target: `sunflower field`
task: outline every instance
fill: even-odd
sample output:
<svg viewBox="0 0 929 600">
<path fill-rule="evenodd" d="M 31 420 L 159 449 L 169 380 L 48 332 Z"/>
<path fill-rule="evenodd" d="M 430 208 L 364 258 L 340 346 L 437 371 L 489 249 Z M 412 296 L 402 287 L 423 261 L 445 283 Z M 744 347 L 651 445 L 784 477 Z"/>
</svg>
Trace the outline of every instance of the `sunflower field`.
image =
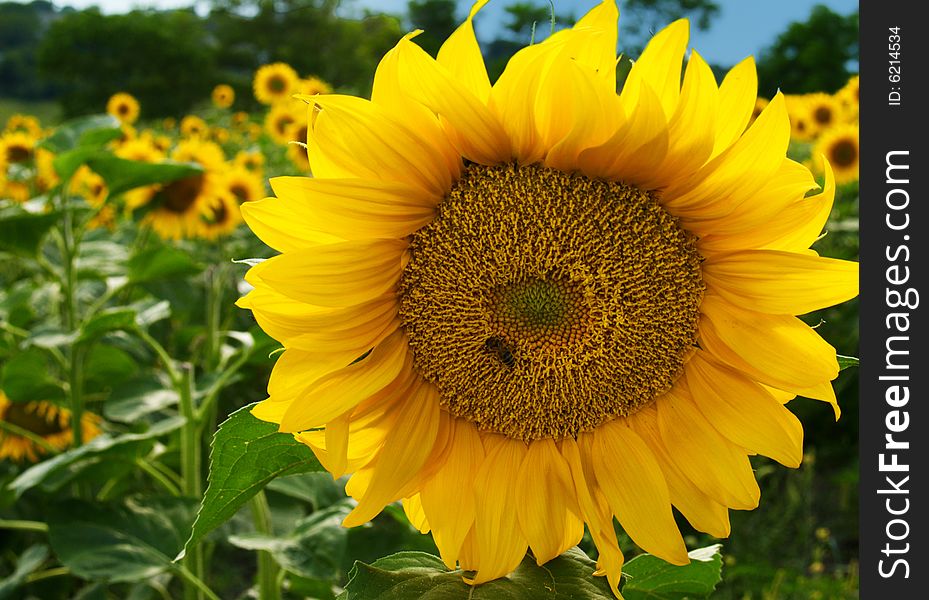
<svg viewBox="0 0 929 600">
<path fill-rule="evenodd" d="M 0 127 L 0 599 L 320 599 L 857 599 L 857 366 L 859 79 L 853 72 L 835 89 L 761 92 L 754 58 L 720 69 L 690 48 L 688 19 L 666 21 L 634 55 L 624 54 L 617 2 L 604 0 L 563 28 L 537 33 L 490 75 L 472 24 L 488 2 L 479 0 L 433 49 L 427 33 L 399 34 L 373 68 L 370 89 L 276 59 L 215 85 L 185 113 L 147 109 L 144 86 L 120 88 L 86 114 L 46 116 L 20 103 Z"/>
</svg>

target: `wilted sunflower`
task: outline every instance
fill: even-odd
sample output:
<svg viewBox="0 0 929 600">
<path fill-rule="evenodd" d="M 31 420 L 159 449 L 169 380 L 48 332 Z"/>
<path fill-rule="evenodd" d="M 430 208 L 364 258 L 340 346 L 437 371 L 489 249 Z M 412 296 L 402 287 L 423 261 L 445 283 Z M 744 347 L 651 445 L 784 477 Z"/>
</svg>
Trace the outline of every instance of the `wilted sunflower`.
<svg viewBox="0 0 929 600">
<path fill-rule="evenodd" d="M 0 420 L 35 434 L 56 450 L 63 451 L 72 445 L 71 412 L 67 409 L 45 401 L 21 403 L 14 403 L 0 390 Z M 36 462 L 47 450 L 28 437 L 16 434 L 4 429 L 0 429 L 0 459 L 8 458 L 16 462 Z M 84 412 L 81 421 L 82 437 L 85 442 L 94 438 L 100 434 L 100 418 L 92 413 Z"/>
<path fill-rule="evenodd" d="M 268 105 L 291 99 L 300 78 L 291 66 L 282 62 L 269 64 L 264 65 L 257 70 L 253 82 L 253 89 L 255 97 L 260 103 Z"/>
<path fill-rule="evenodd" d="M 140 112 L 140 106 L 136 98 L 127 93 L 120 92 L 111 96 L 107 102 L 106 111 L 124 124 L 132 124 L 138 119 Z"/>
<path fill-rule="evenodd" d="M 223 184 L 222 173 L 224 158 L 222 150 L 214 143 L 194 138 L 182 141 L 170 155 L 173 161 L 195 163 L 204 168 L 202 172 L 166 184 L 133 191 L 126 195 L 127 206 L 131 208 L 145 206 L 149 209 L 144 219 L 162 238 L 173 239 L 203 236 L 204 220 L 211 217 L 214 207 L 226 192 Z"/>
<path fill-rule="evenodd" d="M 838 184 L 859 180 L 859 163 L 860 159 L 859 130 L 858 125 L 846 124 L 835 127 L 824 132 L 815 145 L 813 152 L 814 156 L 825 156 L 834 170 L 835 179 Z"/>
<path fill-rule="evenodd" d="M 759 453 L 795 468 L 802 458 L 802 425 L 782 403 L 798 393 L 837 405 L 831 383 L 838 373 L 835 350 L 796 316 L 857 295 L 857 264 L 818 256 L 808 248 L 821 232 L 834 197 L 831 173 L 821 194 L 806 196 L 817 185 L 806 168 L 785 157 L 791 129 L 780 93 L 746 132 L 758 89 L 752 59 L 737 64 L 718 87 L 708 63 L 692 52 L 682 81 L 680 70 L 688 38 L 688 22 L 678 20 L 654 37 L 616 94 L 617 8 L 612 0 L 603 1 L 575 25 L 515 54 L 496 83 L 491 86 L 470 21 L 482 0 L 432 59 L 407 36 L 383 58 L 376 72 L 372 101 L 341 95 L 312 97 L 320 110 L 307 143 L 315 178 L 279 177 L 271 182 L 277 197 L 243 205 L 245 220 L 259 237 L 281 254 L 252 267 L 246 278 L 255 287 L 239 304 L 252 310 L 260 325 L 286 348 L 272 372 L 268 397 L 252 414 L 298 436 L 334 476 L 353 472 L 345 490 L 359 502 L 343 523 L 360 526 L 398 498 L 419 530 L 431 532 L 447 567 L 464 569 L 466 581 L 477 584 L 509 574 L 530 550 L 541 565 L 581 541 L 585 523 L 599 551 L 598 568 L 617 594 L 623 559 L 613 527 L 614 515 L 638 546 L 676 565 L 689 562 L 672 504 L 698 529 L 719 537 L 729 534 L 728 508 L 752 509 L 760 500 L 748 454 Z"/>
<path fill-rule="evenodd" d="M 213 88 L 211 96 L 212 101 L 215 106 L 222 109 L 229 108 L 233 104 L 235 97 L 235 93 L 233 88 L 226 84 L 220 84 Z"/>
</svg>

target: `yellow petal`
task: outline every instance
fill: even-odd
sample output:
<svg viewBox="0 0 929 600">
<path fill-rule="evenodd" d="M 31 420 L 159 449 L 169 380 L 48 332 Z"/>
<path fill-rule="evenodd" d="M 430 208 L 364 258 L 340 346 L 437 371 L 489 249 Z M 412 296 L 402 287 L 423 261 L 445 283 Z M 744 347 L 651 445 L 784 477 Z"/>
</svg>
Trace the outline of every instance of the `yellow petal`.
<svg viewBox="0 0 929 600">
<path fill-rule="evenodd" d="M 685 19 L 679 19 L 666 27 L 651 39 L 639 59 L 635 61 L 628 75 L 623 91 L 624 103 L 635 104 L 638 99 L 640 81 L 645 81 L 656 94 L 666 119 L 670 119 L 676 110 L 680 93 L 682 63 L 689 36 L 689 22 Z"/>
<path fill-rule="evenodd" d="M 405 484 L 417 474 L 431 453 L 439 426 L 439 415 L 438 390 L 431 384 L 423 382 L 397 407 L 398 413 L 397 420 L 386 437 L 382 448 L 378 454 L 371 479 L 357 506 L 346 517 L 342 524 L 346 527 L 358 526 L 372 519 L 389 503 L 397 499 Z"/>
<path fill-rule="evenodd" d="M 830 164 L 824 160 L 825 180 L 823 190 L 820 194 L 803 199 L 786 207 L 766 229 L 766 234 L 763 244 L 756 247 L 775 250 L 798 251 L 809 248 L 821 235 L 830 215 L 833 206 L 835 194 L 835 178 Z"/>
<path fill-rule="evenodd" d="M 296 432 L 322 426 L 330 420 L 353 408 L 387 386 L 399 377 L 407 378 L 411 366 L 411 359 L 406 338 L 401 331 L 393 333 L 361 360 L 317 379 L 293 402 L 284 414 L 281 423 L 281 431 Z"/>
<path fill-rule="evenodd" d="M 585 68 L 590 74 L 594 74 L 600 81 L 599 87 L 615 94 L 616 86 L 616 54 L 619 11 L 614 0 L 603 0 L 577 21 L 571 30 L 559 32 L 568 39 L 567 50 L 570 60 L 576 64 Z M 557 35 L 544 41 L 550 44 Z"/>
<path fill-rule="evenodd" d="M 487 103 L 491 90 L 491 86 L 481 51 L 475 36 L 473 25 L 473 19 L 477 12 L 490 0 L 478 0 L 473 5 L 466 20 L 456 29 L 442 45 L 437 55 L 437 62 L 448 70 L 456 81 L 460 83 L 483 103 Z"/>
<path fill-rule="evenodd" d="M 626 420 L 630 426 L 642 439 L 652 452 L 661 469 L 667 483 L 671 502 L 682 514 L 694 528 L 719 538 L 729 537 L 730 525 L 727 508 L 712 499 L 697 488 L 678 468 L 661 440 L 657 420 L 657 409 L 652 405 L 640 410 Z"/>
<path fill-rule="evenodd" d="M 288 252 L 323 245 L 341 242 L 344 238 L 313 228 L 306 222 L 298 218 L 288 203 L 278 198 L 270 197 L 262 200 L 247 202 L 240 207 L 242 216 L 254 234 L 269 246 L 280 252 Z"/>
<path fill-rule="evenodd" d="M 326 232 L 343 239 L 382 238 L 399 238 L 408 235 L 431 221 L 435 215 L 435 207 L 440 198 L 430 194 L 419 187 L 401 183 L 354 179 L 323 179 L 303 177 L 277 177 L 269 180 L 278 198 L 246 203 L 242 206 L 243 214 L 250 226 L 255 221 L 274 228 L 300 231 L 304 228 Z"/>
<path fill-rule="evenodd" d="M 798 419 L 785 407 L 759 385 L 733 370 L 718 365 L 704 358 L 703 352 L 699 351 L 688 362 L 686 377 L 696 405 L 711 424 L 729 440 L 746 449 L 771 458 L 786 466 L 794 468 L 799 467 L 803 454 L 803 429 Z"/>
<path fill-rule="evenodd" d="M 276 291 L 299 302 L 328 307 L 345 307 L 359 304 L 379 298 L 392 291 L 400 276 L 402 255 L 408 244 L 405 240 L 387 239 L 350 241 L 291 252 L 276 256 L 254 266 L 249 272 Z"/>
<path fill-rule="evenodd" d="M 746 453 L 719 434 L 700 412 L 687 390 L 678 382 L 672 390 L 657 400 L 658 423 L 661 439 L 679 470 L 704 493 L 721 504 L 735 509 L 752 509 L 758 506 L 760 492 Z"/>
<path fill-rule="evenodd" d="M 316 169 L 317 154 L 352 176 L 363 179 L 395 181 L 421 187 L 429 193 L 443 197 L 459 173 L 451 171 L 445 157 L 447 142 L 443 136 L 422 137 L 428 132 L 416 132 L 400 121 L 400 117 L 380 105 L 357 97 L 328 94 L 306 98 L 323 109 L 316 119 L 313 133 L 308 139 L 310 163 Z"/>
<path fill-rule="evenodd" d="M 790 128 L 783 97 L 779 92 L 755 122 L 739 140 L 691 176 L 672 183 L 662 194 L 661 199 L 663 205 L 674 215 L 696 219 L 718 218 L 729 214 L 740 204 L 748 200 L 760 189 L 767 185 L 782 164 L 789 141 Z"/>
<path fill-rule="evenodd" d="M 593 459 L 597 480 L 612 509 L 626 532 L 639 547 L 675 565 L 689 564 L 686 547 L 672 515 L 668 489 L 659 465 L 646 445 L 625 423 L 623 419 L 616 419 L 598 427 L 594 434 Z"/>
<path fill-rule="evenodd" d="M 517 516 L 519 510 L 514 483 L 527 451 L 525 442 L 494 435 L 483 438 L 487 454 L 474 482 L 476 498 L 475 517 L 475 542 L 479 559 L 479 567 L 473 579 L 465 578 L 465 582 L 475 585 L 507 575 L 517 567 L 525 555 L 528 544 L 521 531 Z"/>
<path fill-rule="evenodd" d="M 548 438 L 531 442 L 515 481 L 517 495 L 516 500 L 519 507 L 518 518 L 523 533 L 535 557 L 537 564 L 541 565 L 561 554 L 578 543 L 583 535 L 583 523 L 568 507 L 576 504 L 570 471 L 552 439 Z"/>
<path fill-rule="evenodd" d="M 790 315 L 771 315 L 743 309 L 722 300 L 717 296 L 708 293 L 702 302 L 701 311 L 705 317 L 700 322 L 701 345 L 716 358 L 748 374 L 752 378 L 768 385 L 804 388 L 835 379 L 839 371 L 835 349 L 802 321 Z"/>
<path fill-rule="evenodd" d="M 764 313 L 798 315 L 844 302 L 858 295 L 858 264 L 850 261 L 772 250 L 746 250 L 708 257 L 703 266 L 703 275 L 708 290 L 718 294 L 732 304 L 750 306 L 754 310 Z"/>
<path fill-rule="evenodd" d="M 490 165 L 508 160 L 512 153 L 506 131 L 481 99 L 476 96 L 462 83 L 455 79 L 453 73 L 445 69 L 414 43 L 405 40 L 398 44 L 400 84 L 410 97 L 428 107 L 449 126 L 453 134 L 449 137 L 463 157 L 475 162 Z"/>
<path fill-rule="evenodd" d="M 755 105 L 757 94 L 758 83 L 755 63 L 753 57 L 748 57 L 733 67 L 725 76 L 719 88 L 719 103 L 717 108 L 716 131 L 714 146 L 711 156 L 716 156 L 731 145 L 743 132 L 748 124 Z"/>
<path fill-rule="evenodd" d="M 475 426 L 464 419 L 453 419 L 448 455 L 433 477 L 426 482 L 421 491 L 422 503 L 433 529 L 433 538 L 448 569 L 454 569 L 464 541 L 474 522 L 475 510 L 475 491 L 471 488 L 484 458 L 484 449 Z"/>
<path fill-rule="evenodd" d="M 417 494 L 408 498 L 404 498 L 402 502 L 405 514 L 413 526 L 423 534 L 430 532 L 430 526 L 425 513 L 423 509 L 421 495 Z"/>
</svg>

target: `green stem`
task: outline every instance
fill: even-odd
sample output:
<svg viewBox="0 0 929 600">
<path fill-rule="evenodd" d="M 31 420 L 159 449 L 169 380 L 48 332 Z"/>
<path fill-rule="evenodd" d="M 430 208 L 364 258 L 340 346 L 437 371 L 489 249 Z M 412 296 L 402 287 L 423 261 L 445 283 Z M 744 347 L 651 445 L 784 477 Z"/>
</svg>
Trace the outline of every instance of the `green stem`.
<svg viewBox="0 0 929 600">
<path fill-rule="evenodd" d="M 75 229 L 74 215 L 70 205 L 65 199 L 63 190 L 60 199 L 63 210 L 63 216 L 59 247 L 60 248 L 63 274 L 62 285 L 65 298 L 64 307 L 64 323 L 66 331 L 76 331 L 80 324 L 77 299 L 77 275 L 75 267 L 75 260 L 77 253 L 78 239 Z M 84 408 L 84 403 L 81 396 L 83 387 L 82 350 L 78 345 L 74 344 L 68 348 L 67 356 L 69 387 L 69 400 L 71 415 L 72 445 L 77 448 L 83 444 L 82 420 Z"/>
<path fill-rule="evenodd" d="M 48 533 L 48 525 L 44 522 L 21 520 L 10 520 L 0 519 L 0 529 L 7 529 Z"/>
<path fill-rule="evenodd" d="M 51 454 L 55 454 L 59 453 L 59 449 L 53 446 L 47 441 L 33 432 L 9 422 L 0 419 L 0 429 L 5 430 L 13 434 L 26 438 L 33 443 L 39 446 Z"/>
<path fill-rule="evenodd" d="M 269 551 L 258 550 L 258 580 L 259 600 L 280 600 L 281 596 L 277 575 L 279 569 Z M 264 491 L 260 491 L 251 499 L 250 504 L 255 530 L 259 533 L 269 536 L 273 535 L 270 510 Z"/>
<path fill-rule="evenodd" d="M 82 420 L 84 408 L 84 400 L 82 396 L 83 389 L 83 348 L 76 344 L 69 349 L 69 391 L 71 403 L 71 426 L 74 448 L 83 445 L 83 437 Z"/>
<path fill-rule="evenodd" d="M 163 473 L 154 467 L 152 464 L 145 460 L 140 458 L 135 461 L 136 465 L 164 488 L 167 492 L 173 496 L 180 496 L 182 491 Z"/>
<path fill-rule="evenodd" d="M 50 578 L 61 576 L 68 576 L 71 572 L 66 566 L 53 568 L 38 572 L 34 572 L 26 577 L 25 582 L 30 583 Z"/>
<path fill-rule="evenodd" d="M 207 598 L 210 600 L 220 600 L 218 596 L 205 584 L 201 578 L 197 576 L 182 564 L 176 566 L 175 570 L 182 578 L 189 585 L 203 597 Z"/>
<path fill-rule="evenodd" d="M 161 344 L 146 331 L 141 327 L 135 327 L 133 332 L 153 350 L 162 362 L 175 388 L 181 393 L 180 389 L 183 385 L 183 377 L 181 373 L 177 368 L 173 360 Z"/>
<path fill-rule="evenodd" d="M 182 365 L 179 384 L 177 388 L 180 399 L 180 413 L 186 419 L 180 433 L 181 437 L 180 443 L 182 488 L 185 495 L 199 500 L 202 495 L 202 480 L 201 471 L 202 449 L 198 432 L 199 426 L 193 395 L 193 364 Z M 189 551 L 184 559 L 182 568 L 190 572 L 195 579 L 202 581 L 204 566 L 202 549 L 198 544 Z M 189 579 L 184 579 L 189 584 L 185 586 L 185 599 L 203 598 L 203 590 Z"/>
</svg>

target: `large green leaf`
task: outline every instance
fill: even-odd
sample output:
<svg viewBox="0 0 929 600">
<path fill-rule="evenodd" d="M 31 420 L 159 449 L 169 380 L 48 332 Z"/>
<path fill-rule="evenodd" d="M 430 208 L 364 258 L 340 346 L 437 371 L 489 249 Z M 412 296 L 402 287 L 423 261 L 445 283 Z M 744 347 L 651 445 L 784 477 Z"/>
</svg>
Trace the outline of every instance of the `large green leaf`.
<svg viewBox="0 0 929 600">
<path fill-rule="evenodd" d="M 60 385 L 53 379 L 49 372 L 49 363 L 43 351 L 36 346 L 18 354 L 7 360 L 0 371 L 0 387 L 13 402 L 25 402 L 43 400 L 53 400 L 63 398 L 64 392 Z"/>
<path fill-rule="evenodd" d="M 345 498 L 344 483 L 334 480 L 328 472 L 314 472 L 280 477 L 268 483 L 267 489 L 310 504 L 314 510 L 320 510 L 336 503 Z"/>
<path fill-rule="evenodd" d="M 108 309 L 97 314 L 84 324 L 80 329 L 80 333 L 78 339 L 79 342 L 86 342 L 91 341 L 111 331 L 124 330 L 133 328 L 136 322 L 136 312 L 132 308 L 124 307 L 118 307 L 116 308 Z"/>
<path fill-rule="evenodd" d="M 261 421 L 250 414 L 254 404 L 239 409 L 220 425 L 213 438 L 208 483 L 198 515 L 186 547 L 196 544 L 204 535 L 233 516 L 239 508 L 273 479 L 282 475 L 306 472 L 321 471 L 322 467 L 308 447 L 294 439 L 293 435 L 280 433 L 276 424 Z"/>
<path fill-rule="evenodd" d="M 715 589 L 721 578 L 722 558 L 720 552 L 721 545 L 717 544 L 689 552 L 690 564 L 683 566 L 675 566 L 651 555 L 640 555 L 629 561 L 624 567 L 625 584 L 622 589 L 625 600 L 677 600 L 707 598 Z"/>
<path fill-rule="evenodd" d="M 177 404 L 179 400 L 178 394 L 164 377 L 154 373 L 150 373 L 115 387 L 104 405 L 103 415 L 109 420 L 127 423 L 133 423 L 146 416 Z"/>
<path fill-rule="evenodd" d="M 58 558 L 74 575 L 90 579 L 102 579 L 115 582 L 126 581 L 139 581 L 156 575 L 172 567 L 172 558 L 182 546 L 193 516 L 194 503 L 192 499 L 148 497 L 127 499 L 123 504 L 112 505 L 76 500 L 68 500 L 55 505 L 48 518 L 50 543 Z"/>
<path fill-rule="evenodd" d="M 60 154 L 77 147 L 99 147 L 121 135 L 120 122 L 109 114 L 101 114 L 82 117 L 68 121 L 56 127 L 54 133 L 41 142 L 41 146 L 50 150 L 56 154 Z"/>
<path fill-rule="evenodd" d="M 115 436 L 108 434 L 104 434 L 77 448 L 63 453 L 30 467 L 13 480 L 8 486 L 17 496 L 38 485 L 54 490 L 73 478 L 82 469 L 108 459 L 130 460 L 148 451 L 158 438 L 179 428 L 185 421 L 180 417 L 173 417 L 156 423 L 143 433 L 129 433 Z"/>
<path fill-rule="evenodd" d="M 448 571 L 438 557 L 423 552 L 403 552 L 375 561 L 372 565 L 356 562 L 340 600 L 574 600 L 578 599 L 601 600 L 616 600 L 604 578 L 592 576 L 597 564 L 578 548 L 574 548 L 540 567 L 528 555 L 514 572 L 505 577 L 474 587 L 463 583 L 461 571 Z"/>
<path fill-rule="evenodd" d="M 0 580 L 0 600 L 4 600 L 16 597 L 14 593 L 26 580 L 28 576 L 39 568 L 45 561 L 49 555 L 48 547 L 44 545 L 33 545 L 28 548 L 20 555 L 14 572 L 2 580 Z"/>
<path fill-rule="evenodd" d="M 94 382 L 108 386 L 117 385 L 128 380 L 138 372 L 138 365 L 131 355 L 115 346 L 98 344 L 92 347 L 84 362 L 83 366 L 85 381 L 89 383 Z"/>
<path fill-rule="evenodd" d="M 338 581 L 341 575 L 341 563 L 347 548 L 348 530 L 342 527 L 341 523 L 354 506 L 348 502 L 342 502 L 323 510 L 315 512 L 299 521 L 291 532 L 282 536 L 270 536 L 254 533 L 231 536 L 228 540 L 235 546 L 250 550 L 262 550 L 270 552 L 279 565 L 288 571 L 309 579 Z"/>
<path fill-rule="evenodd" d="M 6 251 L 24 256 L 35 257 L 44 235 L 59 221 L 60 215 L 56 212 L 51 212 L 35 214 L 19 210 L 8 210 L 0 213 L 0 251 Z"/>
<path fill-rule="evenodd" d="M 160 246 L 145 250 L 131 257 L 128 263 L 128 278 L 133 283 L 142 283 L 157 280 L 189 276 L 200 272 L 204 267 L 198 263 L 186 252 L 169 246 Z"/>
<path fill-rule="evenodd" d="M 108 154 L 96 154 L 87 158 L 87 165 L 104 179 L 107 185 L 109 195 L 113 197 L 135 188 L 150 185 L 167 183 L 202 173 L 203 169 L 196 164 L 169 162 L 153 163 L 124 159 Z"/>
</svg>

